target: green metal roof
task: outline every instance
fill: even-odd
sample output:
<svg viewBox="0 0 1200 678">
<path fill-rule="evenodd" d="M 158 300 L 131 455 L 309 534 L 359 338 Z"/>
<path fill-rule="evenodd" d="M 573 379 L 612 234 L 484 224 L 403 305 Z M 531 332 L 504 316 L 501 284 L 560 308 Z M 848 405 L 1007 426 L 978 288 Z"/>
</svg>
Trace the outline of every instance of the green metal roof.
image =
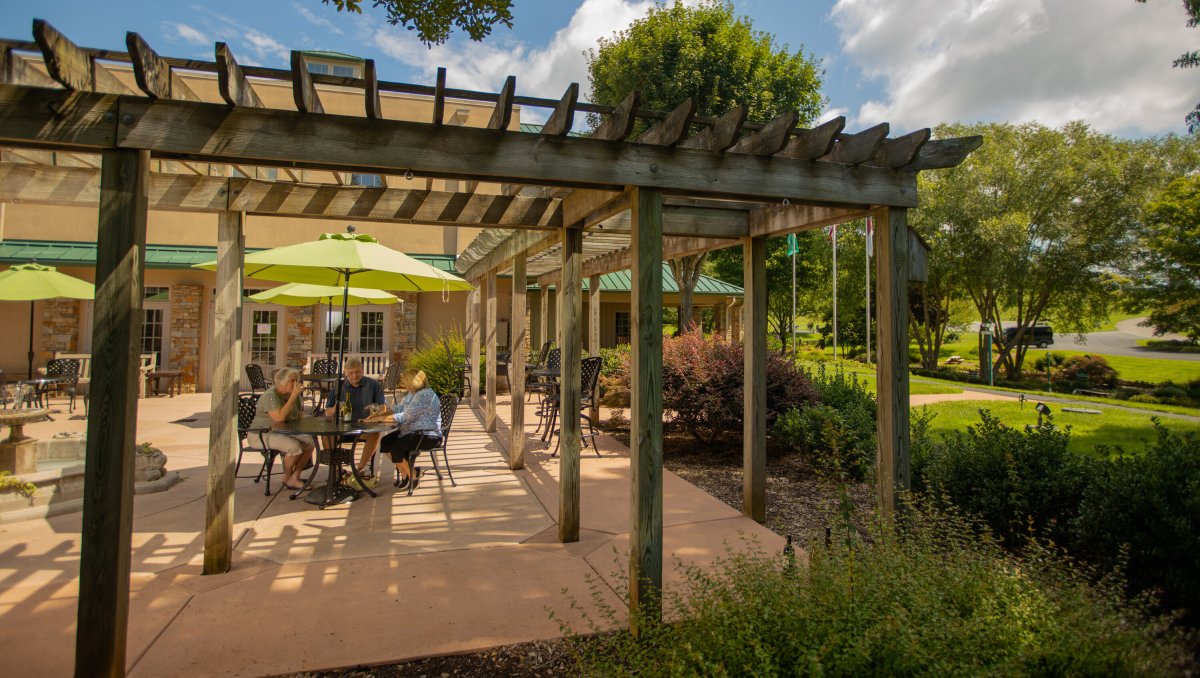
<svg viewBox="0 0 1200 678">
<path fill-rule="evenodd" d="M 526 133 L 531 133 L 536 134 L 541 132 L 543 125 L 530 123 L 520 123 L 520 131 Z M 587 136 L 586 133 L 579 131 L 570 131 L 567 136 L 583 137 Z"/>
<path fill-rule="evenodd" d="M 36 260 L 40 263 L 62 266 L 95 266 L 97 247 L 96 243 L 24 240 L 0 240 L 0 263 L 22 263 Z M 213 260 L 216 256 L 216 248 L 207 246 L 151 245 L 146 246 L 146 267 L 158 269 L 186 269 L 195 264 Z M 414 258 L 444 271 L 454 273 L 455 256 L 438 254 L 409 254 Z M 250 252 L 260 251 L 260 248 L 246 250 Z"/>
<path fill-rule="evenodd" d="M 694 290 L 694 294 L 708 294 L 728 296 L 743 296 L 744 292 L 743 288 L 708 276 L 701 275 Z M 630 293 L 632 288 L 631 272 L 629 269 L 601 276 L 601 291 Z M 669 264 L 663 262 L 663 294 L 675 294 L 679 292 L 678 286 L 671 273 Z M 588 289 L 588 280 L 584 278 L 584 290 Z M 539 289 L 537 285 L 532 285 L 527 288 L 533 290 Z M 548 286 L 553 289 L 554 285 Z"/>
<path fill-rule="evenodd" d="M 312 50 L 303 50 L 302 55 L 334 60 L 351 61 L 361 63 L 365 61 L 364 58 L 334 51 Z"/>
</svg>

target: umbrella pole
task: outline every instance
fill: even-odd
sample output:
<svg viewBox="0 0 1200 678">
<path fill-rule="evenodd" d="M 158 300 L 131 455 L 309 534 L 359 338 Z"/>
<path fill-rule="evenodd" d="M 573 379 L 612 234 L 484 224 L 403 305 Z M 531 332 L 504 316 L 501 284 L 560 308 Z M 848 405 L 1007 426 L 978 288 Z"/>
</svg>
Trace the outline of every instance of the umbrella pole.
<svg viewBox="0 0 1200 678">
<path fill-rule="evenodd" d="M 332 319 L 332 297 L 329 296 L 327 306 L 327 319 L 325 343 L 326 343 L 326 359 L 330 360 L 332 356 L 332 348 L 329 342 L 329 334 L 331 329 Z M 339 335 L 341 331 L 339 328 Z"/>
<path fill-rule="evenodd" d="M 28 344 L 28 352 L 27 356 L 28 362 L 28 379 L 32 380 L 33 367 L 33 363 L 35 355 L 33 348 L 34 318 L 34 301 L 30 301 L 29 329 Z"/>
<path fill-rule="evenodd" d="M 343 378 L 341 378 L 344 368 L 344 358 L 347 328 L 346 318 L 348 303 L 349 275 L 347 274 L 345 280 L 345 284 L 343 292 L 342 317 L 341 327 L 339 330 L 340 339 L 339 344 L 338 377 L 336 392 L 337 393 L 335 401 L 337 404 L 335 411 L 340 421 L 341 411 L 341 399 Z"/>
</svg>

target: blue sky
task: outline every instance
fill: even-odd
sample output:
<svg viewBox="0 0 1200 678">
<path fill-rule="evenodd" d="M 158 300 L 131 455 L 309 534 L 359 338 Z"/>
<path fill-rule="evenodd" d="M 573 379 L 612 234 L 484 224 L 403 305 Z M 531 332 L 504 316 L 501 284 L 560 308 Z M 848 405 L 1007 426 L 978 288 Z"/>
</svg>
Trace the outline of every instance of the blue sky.
<svg viewBox="0 0 1200 678">
<path fill-rule="evenodd" d="M 1169 67 L 1175 55 L 1195 47 L 1200 31 L 1184 27 L 1186 17 L 1178 0 L 1013 0 L 735 0 L 735 10 L 794 49 L 802 48 L 824 60 L 827 115 L 846 114 L 850 131 L 888 120 L 895 133 L 951 121 L 1037 121 L 1054 126 L 1079 118 L 1104 131 L 1131 137 L 1184 131 L 1182 117 L 1200 98 L 1200 70 L 1182 71 Z M 382 79 L 431 83 L 436 66 L 447 66 L 450 86 L 497 89 L 507 74 L 516 74 L 520 93 L 558 97 L 570 82 L 579 81 L 587 93 L 586 67 L 581 52 L 643 14 L 649 2 L 633 0 L 516 0 L 513 29 L 500 28 L 481 45 L 456 34 L 446 45 L 428 50 L 408 31 L 387 25 L 368 0 L 362 16 L 341 14 L 318 0 L 158 0 L 107 0 L 99 12 L 95 3 L 81 0 L 46 0 L 36 3 L 0 0 L 0 35 L 29 40 L 31 19 L 44 17 L 80 45 L 124 50 L 124 31 L 137 30 L 163 55 L 212 59 L 214 40 L 227 41 L 241 62 L 286 67 L 289 49 L 328 49 L 376 59 Z"/>
</svg>

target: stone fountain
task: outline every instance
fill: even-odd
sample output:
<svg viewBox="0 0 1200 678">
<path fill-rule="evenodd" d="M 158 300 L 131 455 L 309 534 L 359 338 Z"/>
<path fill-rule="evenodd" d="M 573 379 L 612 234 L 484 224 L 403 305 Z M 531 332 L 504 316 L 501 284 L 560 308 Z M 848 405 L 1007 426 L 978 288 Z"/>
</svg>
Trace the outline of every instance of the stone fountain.
<svg viewBox="0 0 1200 678">
<path fill-rule="evenodd" d="M 37 472 L 37 450 L 35 445 L 36 439 L 24 435 L 23 427 L 27 424 L 44 419 L 49 412 L 45 407 L 35 409 L 17 409 L 0 411 L 0 425 L 9 426 L 11 431 L 8 437 L 0 441 L 0 471 L 7 471 L 14 475 L 22 475 Z"/>
</svg>

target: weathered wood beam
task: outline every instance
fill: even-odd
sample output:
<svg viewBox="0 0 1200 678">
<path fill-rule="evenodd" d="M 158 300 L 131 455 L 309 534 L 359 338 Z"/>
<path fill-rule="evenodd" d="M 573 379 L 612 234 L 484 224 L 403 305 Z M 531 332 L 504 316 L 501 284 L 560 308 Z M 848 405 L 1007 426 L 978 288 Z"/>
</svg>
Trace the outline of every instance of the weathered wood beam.
<svg viewBox="0 0 1200 678">
<path fill-rule="evenodd" d="M 484 327 L 486 343 L 486 357 L 487 375 L 485 379 L 485 431 L 494 433 L 497 429 L 498 412 L 497 407 L 497 393 L 498 367 L 497 363 L 498 325 L 498 299 L 497 276 L 494 268 L 485 277 L 486 320 Z"/>
<path fill-rule="evenodd" d="M 724 152 L 736 143 L 747 116 L 748 111 L 745 106 L 737 105 L 718 118 L 714 124 L 708 127 L 704 127 L 700 132 L 680 143 L 678 147 L 716 152 Z"/>
<path fill-rule="evenodd" d="M 688 98 L 668 114 L 668 116 L 648 129 L 636 139 L 636 143 L 669 147 L 677 145 L 685 136 L 694 117 L 697 105 L 694 98 Z"/>
<path fill-rule="evenodd" d="M 134 94 L 116 76 L 95 61 L 95 59 L 43 19 L 33 19 L 33 36 L 42 52 L 45 65 L 50 76 L 68 90 L 118 94 Z"/>
<path fill-rule="evenodd" d="M 511 354 L 508 372 L 511 408 L 510 417 L 509 468 L 515 470 L 524 468 L 525 427 L 525 397 L 526 361 L 529 350 L 527 315 L 527 290 L 526 269 L 527 257 L 525 252 L 519 252 L 512 260 L 512 279 L 510 330 L 511 334 L 510 350 Z"/>
<path fill-rule="evenodd" d="M 601 276 L 588 276 L 588 351 L 590 356 L 599 356 L 601 345 Z M 597 397 L 591 399 L 592 405 L 589 412 L 589 416 L 595 426 L 599 426 L 599 402 Z"/>
<path fill-rule="evenodd" d="M 864 218 L 869 214 L 869 210 L 825 207 L 808 205 L 769 205 L 748 212 L 749 234 L 753 237 L 771 237 L 815 229 Z"/>
<path fill-rule="evenodd" d="M 553 111 L 540 131 L 541 135 L 548 137 L 566 137 L 570 131 L 574 118 L 578 99 L 579 87 L 578 83 L 571 83 L 561 99 L 559 104 Z"/>
<path fill-rule="evenodd" d="M 95 147 L 117 127 L 117 146 L 149 149 L 179 159 L 309 167 L 401 174 L 410 169 L 421 175 L 494 181 L 596 187 L 648 186 L 679 194 L 776 199 L 785 195 L 794 202 L 814 202 L 841 205 L 916 205 L 916 177 L 912 173 L 860 166 L 851 182 L 844 176 L 845 168 L 835 164 L 665 148 L 636 144 L 609 145 L 570 137 L 549 146 L 537 135 L 394 120 L 370 120 L 347 116 L 317 116 L 282 110 L 269 110 L 167 100 L 121 99 L 120 119 L 94 121 L 86 116 L 53 114 L 50 104 L 91 111 L 100 106 L 112 112 L 117 99 L 107 102 L 103 95 L 0 85 L 0 143 L 35 143 L 43 147 Z M 72 116 L 70 128 L 64 128 L 60 119 Z"/>
<path fill-rule="evenodd" d="M 845 116 L 838 116 L 812 129 L 797 130 L 782 150 L 777 153 L 777 157 L 784 157 L 802 160 L 815 160 L 830 153 L 833 148 L 836 138 L 844 128 L 846 121 Z"/>
<path fill-rule="evenodd" d="M 788 143 L 790 131 L 794 128 L 799 116 L 798 111 L 792 110 L 779 115 L 770 121 L 760 129 L 741 138 L 730 148 L 728 152 L 743 153 L 760 156 L 768 156 L 782 151 Z"/>
<path fill-rule="evenodd" d="M 541 343 L 548 341 L 557 343 L 553 327 L 550 320 L 551 316 L 551 292 L 546 286 L 541 285 L 539 291 L 540 323 L 539 331 Z"/>
<path fill-rule="evenodd" d="M 228 105 L 258 108 L 263 108 L 263 103 L 248 81 L 242 68 L 237 62 L 227 44 L 223 42 L 217 42 L 215 48 L 215 58 L 217 66 L 218 84 L 219 93 Z"/>
<path fill-rule="evenodd" d="M 663 210 L 662 228 L 665 235 L 678 237 L 701 236 L 711 238 L 743 238 L 750 234 L 748 222 L 748 212 L 742 210 L 679 206 L 665 206 Z M 619 213 L 607 217 L 592 229 L 592 233 L 631 233 L 631 217 L 629 213 Z"/>
<path fill-rule="evenodd" d="M 220 574 L 228 572 L 232 567 L 234 512 L 234 472 L 238 449 L 238 397 L 241 368 L 242 305 L 243 293 L 244 213 L 224 211 L 219 214 L 217 228 L 217 267 L 213 333 L 210 345 L 210 362 L 212 379 L 207 484 L 206 517 L 204 536 L 204 574 Z"/>
<path fill-rule="evenodd" d="M 150 157 L 147 151 L 113 150 L 103 152 L 103 170 L 97 239 L 96 286 L 92 333 L 94 357 L 91 370 L 91 387 L 99 397 L 93 399 L 87 425 L 85 475 L 80 553 L 75 665 L 75 675 L 121 675 L 125 674 L 130 581 L 131 542 L 139 366 Z"/>
<path fill-rule="evenodd" d="M 507 130 L 510 124 L 512 115 L 513 98 L 515 94 L 516 78 L 509 74 L 500 92 L 498 100 L 487 125 L 488 129 L 495 130 Z"/>
<path fill-rule="evenodd" d="M 879 146 L 886 137 L 890 128 L 889 123 L 882 123 L 861 132 L 853 134 L 839 134 L 835 145 L 831 152 L 820 159 L 829 162 L 847 165 L 860 165 L 873 158 Z"/>
<path fill-rule="evenodd" d="M 873 165 L 895 169 L 908 164 L 913 161 L 919 151 L 929 139 L 931 132 L 928 127 L 893 139 L 885 139 L 881 144 L 872 162 Z"/>
<path fill-rule="evenodd" d="M 466 271 L 461 272 L 463 277 L 469 280 L 481 278 L 488 270 L 495 269 L 502 271 L 506 269 L 513 257 L 519 252 L 525 251 L 530 256 L 545 250 L 558 242 L 559 230 L 549 232 L 529 231 L 517 231 L 513 233 L 503 242 L 492 250 L 484 257 L 470 266 Z"/>
<path fill-rule="evenodd" d="M 638 188 L 634 190 L 632 250 L 634 262 L 631 272 L 631 366 L 630 467 L 631 483 L 629 609 L 641 611 L 645 618 L 660 619 L 663 576 L 663 503 L 662 366 L 662 262 L 665 256 L 661 231 L 662 194 L 657 191 Z M 629 615 L 631 632 L 637 635 L 636 614 Z"/>
<path fill-rule="evenodd" d="M 740 245 L 741 241 L 737 239 L 724 239 L 689 237 L 674 237 L 664 236 L 663 252 L 664 260 Z M 584 263 L 584 276 L 602 275 L 629 269 L 633 266 L 632 249 L 627 247 L 610 253 L 589 259 Z M 543 277 L 547 280 L 553 280 L 556 273 L 550 273 Z"/>
<path fill-rule="evenodd" d="M 561 255 L 563 276 L 561 285 L 558 289 L 561 362 L 559 403 L 560 407 L 559 438 L 561 457 L 559 465 L 559 540 L 564 543 L 579 541 L 580 532 L 580 504 L 581 404 L 581 381 L 582 337 L 581 326 L 582 304 L 582 255 L 583 231 L 565 227 L 561 232 L 563 241 Z"/>
<path fill-rule="evenodd" d="M 908 249 L 909 269 L 909 282 L 928 282 L 928 261 L 931 251 L 929 246 L 918 232 L 909 227 L 908 231 L 909 239 Z"/>
<path fill-rule="evenodd" d="M 433 106 L 432 119 L 432 123 L 439 126 L 443 124 L 446 86 L 446 69 L 440 66 L 437 70 Z"/>
<path fill-rule="evenodd" d="M 743 242 L 744 299 L 746 314 L 744 328 L 744 391 L 743 470 L 743 514 L 764 525 L 766 516 L 766 374 L 767 296 L 765 263 L 766 255 L 766 238 L 745 238 Z"/>
<path fill-rule="evenodd" d="M 573 227 L 588 228 L 629 208 L 628 193 L 621 191 L 609 191 L 586 189 L 576 189 L 563 196 L 563 225 Z"/>
<path fill-rule="evenodd" d="M 469 402 L 472 409 L 478 410 L 480 405 L 479 391 L 480 377 L 482 373 L 480 356 L 481 332 L 480 312 L 483 281 L 481 278 L 469 279 L 474 287 L 468 293 L 466 309 L 465 334 L 466 354 L 468 373 Z"/>
<path fill-rule="evenodd" d="M 33 60 L 19 54 L 14 53 L 11 48 L 6 48 L 3 53 L 4 63 L 3 76 L 5 84 L 24 85 L 39 87 L 59 87 L 57 82 L 33 66 Z"/>
<path fill-rule="evenodd" d="M 622 102 L 616 107 L 611 115 L 604 119 L 592 135 L 592 138 L 607 141 L 623 141 L 631 134 L 635 123 L 637 111 L 640 100 L 640 92 L 636 90 L 630 92 Z"/>
<path fill-rule="evenodd" d="M 140 89 L 152 98 L 173 99 L 195 101 L 201 100 L 172 69 L 148 44 L 137 32 L 126 32 L 126 42 L 133 68 L 136 81 Z"/>
<path fill-rule="evenodd" d="M 876 290 L 878 353 L 877 368 L 877 495 L 881 517 L 890 524 L 894 518 L 896 494 L 909 489 L 909 404 L 908 335 L 909 295 L 907 210 L 882 208 L 874 211 L 875 240 L 877 256 Z"/>
<path fill-rule="evenodd" d="M 373 59 L 366 59 L 364 67 L 364 78 L 365 82 L 364 97 L 365 115 L 371 119 L 379 119 L 383 118 L 379 92 L 379 86 L 375 60 Z"/>
<path fill-rule="evenodd" d="M 291 62 L 293 98 L 298 111 L 303 112 L 321 114 L 325 112 L 307 67 L 307 63 L 301 51 L 293 50 L 291 54 Z"/>
<path fill-rule="evenodd" d="M 914 171 L 955 167 L 962 163 L 970 153 L 982 146 L 984 140 L 982 136 L 970 136 L 957 138 L 934 140 L 922 145 L 913 161 L 901 167 L 900 170 Z"/>
</svg>

